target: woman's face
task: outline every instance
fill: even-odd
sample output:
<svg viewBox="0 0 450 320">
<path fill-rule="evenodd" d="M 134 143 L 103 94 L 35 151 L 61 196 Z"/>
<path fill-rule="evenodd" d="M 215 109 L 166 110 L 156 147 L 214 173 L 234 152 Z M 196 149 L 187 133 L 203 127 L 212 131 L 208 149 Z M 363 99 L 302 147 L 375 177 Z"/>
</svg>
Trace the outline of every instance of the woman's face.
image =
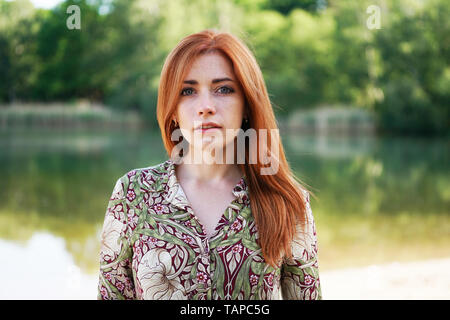
<svg viewBox="0 0 450 320">
<path fill-rule="evenodd" d="M 194 148 L 202 150 L 217 148 L 223 148 L 233 142 L 237 132 L 236 130 L 241 128 L 244 114 L 245 99 L 243 91 L 234 73 L 231 61 L 221 53 L 215 52 L 201 55 L 194 62 L 185 79 L 180 93 L 180 97 L 175 116 L 184 138 L 188 141 L 190 150 Z M 221 127 L 212 129 L 201 129 L 202 124 L 212 122 Z M 226 129 L 235 129 L 232 132 Z"/>
</svg>

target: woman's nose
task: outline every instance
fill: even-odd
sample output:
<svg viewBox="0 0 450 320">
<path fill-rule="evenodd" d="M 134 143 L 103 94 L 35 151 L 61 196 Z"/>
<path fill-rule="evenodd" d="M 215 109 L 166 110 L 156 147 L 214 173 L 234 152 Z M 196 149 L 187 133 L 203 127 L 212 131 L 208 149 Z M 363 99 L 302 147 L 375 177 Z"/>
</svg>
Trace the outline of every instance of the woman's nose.
<svg viewBox="0 0 450 320">
<path fill-rule="evenodd" d="M 215 109 L 213 100 L 211 97 L 209 92 L 204 94 L 203 94 L 198 102 L 199 102 L 198 109 L 198 114 L 200 115 L 209 114 L 213 114 L 215 113 Z"/>
</svg>

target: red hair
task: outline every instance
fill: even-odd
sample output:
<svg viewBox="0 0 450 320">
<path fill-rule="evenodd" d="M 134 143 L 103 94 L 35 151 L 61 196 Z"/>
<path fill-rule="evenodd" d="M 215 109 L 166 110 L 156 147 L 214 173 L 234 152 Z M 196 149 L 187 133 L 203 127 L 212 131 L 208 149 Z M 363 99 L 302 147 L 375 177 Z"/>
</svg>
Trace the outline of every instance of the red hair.
<svg viewBox="0 0 450 320">
<path fill-rule="evenodd" d="M 253 128 L 256 132 L 259 140 L 259 129 L 267 129 L 266 146 L 259 146 L 270 152 L 272 138 L 278 145 L 278 171 L 272 175 L 263 175 L 259 174 L 265 166 L 257 156 L 256 163 L 249 162 L 250 146 L 246 143 L 245 158 L 245 164 L 238 164 L 246 175 L 252 212 L 258 231 L 259 237 L 258 241 L 266 262 L 274 267 L 278 264 L 284 256 L 291 257 L 291 242 L 296 231 L 296 224 L 305 224 L 307 218 L 306 213 L 306 194 L 301 191 L 307 190 L 299 179 L 293 174 L 285 157 L 284 150 L 280 139 L 272 136 L 272 129 L 278 129 L 277 123 L 267 91 L 261 70 L 254 56 L 247 46 L 239 39 L 230 33 L 211 30 L 204 31 L 190 35 L 181 40 L 175 48 L 171 51 L 166 59 L 162 69 L 159 87 L 157 107 L 157 117 L 166 151 L 170 156 L 176 144 L 171 138 L 172 132 L 176 129 L 172 120 L 176 110 L 183 81 L 196 57 L 209 52 L 218 51 L 230 59 L 236 76 L 242 87 L 245 95 L 245 112 L 248 116 L 248 123 L 244 129 Z"/>
</svg>

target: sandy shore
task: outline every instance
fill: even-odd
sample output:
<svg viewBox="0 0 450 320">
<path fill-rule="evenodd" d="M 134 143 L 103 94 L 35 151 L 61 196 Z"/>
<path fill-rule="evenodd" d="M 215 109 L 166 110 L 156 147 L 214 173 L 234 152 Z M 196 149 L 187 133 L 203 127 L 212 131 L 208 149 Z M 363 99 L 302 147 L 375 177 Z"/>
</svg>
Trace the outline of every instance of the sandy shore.
<svg viewBox="0 0 450 320">
<path fill-rule="evenodd" d="M 408 299 L 406 300 L 423 299 L 450 299 L 450 258 L 445 259 L 441 259 L 404 263 L 394 263 L 382 265 L 375 265 L 362 268 L 348 269 L 323 272 L 320 274 L 322 286 L 323 299 L 355 299 L 359 300 L 376 299 Z"/>
</svg>

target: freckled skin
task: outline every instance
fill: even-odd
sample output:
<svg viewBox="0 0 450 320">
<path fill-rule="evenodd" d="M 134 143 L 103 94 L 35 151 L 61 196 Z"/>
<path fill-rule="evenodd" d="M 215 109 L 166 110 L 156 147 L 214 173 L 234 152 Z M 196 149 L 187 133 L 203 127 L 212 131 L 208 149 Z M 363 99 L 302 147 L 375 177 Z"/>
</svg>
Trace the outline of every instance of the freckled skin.
<svg viewBox="0 0 450 320">
<path fill-rule="evenodd" d="M 245 101 L 243 91 L 234 73 L 231 61 L 224 55 L 216 52 L 202 55 L 195 60 L 185 79 L 186 80 L 195 80 L 199 84 L 183 84 L 182 90 L 175 117 L 177 120 L 185 138 L 189 143 L 191 148 L 202 148 L 202 141 L 194 140 L 193 135 L 195 126 L 194 121 L 198 123 L 211 121 L 217 123 L 222 127 L 223 143 L 223 147 L 233 142 L 235 136 L 226 136 L 226 129 L 240 129 L 244 114 Z M 203 147 L 211 138 L 209 133 L 203 133 Z M 212 83 L 213 79 L 221 79 L 223 78 L 229 78 L 234 81 L 224 81 L 216 83 Z"/>
</svg>

